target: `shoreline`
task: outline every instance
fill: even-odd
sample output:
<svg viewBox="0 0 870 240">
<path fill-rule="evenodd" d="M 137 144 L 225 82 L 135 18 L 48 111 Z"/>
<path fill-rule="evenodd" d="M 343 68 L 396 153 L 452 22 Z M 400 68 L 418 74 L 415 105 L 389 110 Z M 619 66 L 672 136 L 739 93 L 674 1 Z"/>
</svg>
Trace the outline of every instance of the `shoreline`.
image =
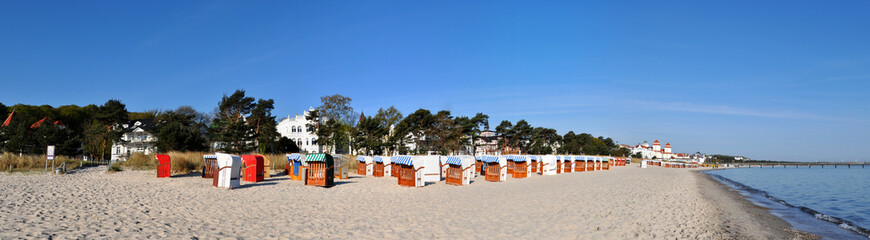
<svg viewBox="0 0 870 240">
<path fill-rule="evenodd" d="M 756 205 L 747 199 L 737 191 L 720 182 L 709 175 L 702 172 L 707 170 L 692 170 L 698 180 L 699 192 L 704 196 L 705 200 L 710 201 L 721 214 L 718 215 L 721 221 L 719 227 L 731 234 L 730 238 L 737 239 L 822 239 L 818 235 L 794 229 L 791 224 L 780 218 L 772 214 L 767 208 Z"/>
</svg>

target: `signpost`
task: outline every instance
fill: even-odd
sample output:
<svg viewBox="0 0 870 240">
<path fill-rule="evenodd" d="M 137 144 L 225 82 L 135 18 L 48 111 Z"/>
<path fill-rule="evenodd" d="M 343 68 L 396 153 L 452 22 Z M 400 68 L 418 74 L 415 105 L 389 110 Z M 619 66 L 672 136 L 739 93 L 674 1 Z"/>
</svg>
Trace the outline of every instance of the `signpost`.
<svg viewBox="0 0 870 240">
<path fill-rule="evenodd" d="M 52 169 L 54 169 L 55 165 L 55 146 L 53 145 L 48 145 L 47 148 L 47 157 L 45 167 L 47 168 L 44 170 L 47 170 L 48 161 L 51 160 L 52 162 Z"/>
</svg>

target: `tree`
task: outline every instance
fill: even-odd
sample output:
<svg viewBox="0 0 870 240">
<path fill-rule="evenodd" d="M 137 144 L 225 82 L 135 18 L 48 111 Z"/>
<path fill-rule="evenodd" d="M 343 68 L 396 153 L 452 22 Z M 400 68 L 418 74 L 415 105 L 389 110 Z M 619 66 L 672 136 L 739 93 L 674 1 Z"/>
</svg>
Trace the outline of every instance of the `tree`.
<svg viewBox="0 0 870 240">
<path fill-rule="evenodd" d="M 96 159 L 108 159 L 113 142 L 117 142 L 121 138 L 120 125 L 129 121 L 129 115 L 125 105 L 118 100 L 112 99 L 97 108 L 93 118 L 84 130 L 84 150 L 92 157 Z"/>
<path fill-rule="evenodd" d="M 7 106 L 0 102 L 0 118 L 1 119 L 0 121 L 5 121 L 6 118 L 8 113 L 7 110 Z"/>
<path fill-rule="evenodd" d="M 211 129 L 216 135 L 218 141 L 222 143 L 221 150 L 232 153 L 243 153 L 250 152 L 255 149 L 254 141 L 256 136 L 253 127 L 247 123 L 245 115 L 249 114 L 256 104 L 254 103 L 255 99 L 251 97 L 245 97 L 245 90 L 237 90 L 230 96 L 224 95 L 219 103 Z"/>
<path fill-rule="evenodd" d="M 457 152 L 459 148 L 460 142 L 461 129 L 455 125 L 455 121 L 451 115 L 450 111 L 442 110 L 435 114 L 432 118 L 431 123 L 427 126 L 425 131 L 426 135 L 432 137 L 430 149 L 445 155 L 448 152 Z"/>
<path fill-rule="evenodd" d="M 460 140 L 463 146 L 467 144 L 471 146 L 471 152 L 473 155 L 476 151 L 476 143 L 475 141 L 479 136 L 482 129 L 487 129 L 488 131 L 489 126 L 488 122 L 489 116 L 482 113 L 477 113 L 474 118 L 469 118 L 464 116 L 455 118 L 455 120 L 461 134 L 461 138 Z"/>
<path fill-rule="evenodd" d="M 357 116 L 350 105 L 352 99 L 341 95 L 336 94 L 331 96 L 325 96 L 321 97 L 321 106 L 317 107 L 316 109 L 321 117 L 320 122 L 323 123 L 333 119 L 332 125 L 323 131 L 316 131 L 319 140 L 324 140 L 318 143 L 326 145 L 328 150 L 331 145 L 335 147 L 333 152 L 336 152 L 340 149 L 348 149 L 352 147 L 351 143 L 352 129 L 357 119 L 355 119 Z M 327 135 L 319 135 L 321 134 L 329 134 Z M 327 141 L 331 144 L 326 144 Z"/>
<path fill-rule="evenodd" d="M 422 108 L 404 118 L 397 126 L 394 134 L 395 140 L 401 144 L 405 143 L 407 135 L 411 135 L 414 137 L 413 141 L 416 146 L 415 153 L 422 153 L 428 150 L 423 141 L 428 130 L 433 121 L 433 117 L 430 111 Z"/>
<path fill-rule="evenodd" d="M 318 138 L 312 141 L 318 145 L 318 152 L 323 152 L 322 146 L 324 141 L 325 142 L 329 139 L 324 139 L 323 135 L 321 135 L 320 129 L 321 125 L 320 123 L 321 119 L 320 116 L 319 111 L 315 109 L 314 111 L 309 111 L 305 118 L 307 123 L 306 124 L 307 131 L 314 133 Z M 327 138 L 330 136 L 325 136 Z"/>
<path fill-rule="evenodd" d="M 495 133 L 500 137 L 498 141 L 499 149 L 504 150 L 513 146 L 514 142 L 512 142 L 515 134 L 512 129 L 513 126 L 511 122 L 504 119 L 495 129 Z"/>
<path fill-rule="evenodd" d="M 277 124 L 275 120 L 275 116 L 272 116 L 271 112 L 274 108 L 274 100 L 272 99 L 264 100 L 260 98 L 255 106 L 251 111 L 251 114 L 247 121 L 253 126 L 256 137 L 256 143 L 260 153 L 266 153 L 269 146 L 273 146 L 278 139 Z M 274 150 L 269 152 L 274 152 Z"/>
<path fill-rule="evenodd" d="M 160 152 L 179 151 L 208 151 L 207 133 L 208 129 L 208 117 L 196 111 L 191 107 L 187 106 L 183 106 L 173 111 L 165 111 L 156 117 L 157 123 L 157 141 L 156 146 Z"/>
<path fill-rule="evenodd" d="M 296 153 L 300 152 L 300 149 L 296 143 L 292 140 L 286 137 L 282 136 L 276 143 L 275 148 L 275 152 L 278 153 Z"/>
<path fill-rule="evenodd" d="M 354 139 L 355 141 L 355 145 L 365 149 L 367 154 L 371 155 L 376 154 L 378 155 L 383 154 L 385 144 L 384 138 L 388 133 L 388 128 L 382 125 L 384 121 L 380 120 L 377 115 L 374 117 L 362 117 L 357 125 Z"/>
<path fill-rule="evenodd" d="M 526 153 L 529 151 L 529 147 L 531 143 L 532 131 L 533 130 L 529 123 L 525 120 L 519 120 L 510 130 L 515 134 L 514 139 L 510 139 L 513 141 L 513 146 L 516 146 L 522 153 Z"/>
<path fill-rule="evenodd" d="M 321 106 L 317 107 L 318 112 L 319 111 L 320 115 L 328 119 L 334 119 L 339 122 L 343 124 L 347 124 L 351 123 L 355 121 L 354 117 L 355 117 L 354 111 L 350 104 L 352 100 L 351 98 L 336 94 L 331 96 L 325 96 L 321 97 Z"/>
<path fill-rule="evenodd" d="M 375 116 L 375 119 L 380 122 L 381 127 L 386 128 L 387 132 L 383 137 L 384 141 L 385 149 L 389 155 L 393 151 L 397 151 L 401 147 L 392 135 L 391 128 L 395 127 L 402 119 L 403 121 L 403 116 L 401 112 L 397 110 L 394 106 L 390 106 L 390 107 L 386 109 L 380 108 Z"/>
</svg>

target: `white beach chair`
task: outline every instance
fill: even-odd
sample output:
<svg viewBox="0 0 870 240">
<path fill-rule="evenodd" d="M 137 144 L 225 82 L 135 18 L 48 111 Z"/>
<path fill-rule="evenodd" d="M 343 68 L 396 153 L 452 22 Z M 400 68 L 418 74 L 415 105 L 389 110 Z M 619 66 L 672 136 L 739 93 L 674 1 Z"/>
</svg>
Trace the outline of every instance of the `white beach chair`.
<svg viewBox="0 0 870 240">
<path fill-rule="evenodd" d="M 372 157 L 364 156 L 358 156 L 357 159 L 358 163 L 357 170 L 357 174 L 359 175 L 363 175 L 372 176 L 373 174 L 373 170 L 374 166 L 373 159 Z"/>
<path fill-rule="evenodd" d="M 546 155 L 544 156 L 540 156 L 541 166 L 541 175 L 556 175 L 556 160 L 557 156 L 550 155 Z"/>
<path fill-rule="evenodd" d="M 507 178 L 507 159 L 504 157 L 489 156 L 485 156 L 481 159 L 487 163 L 487 167 L 486 171 L 485 180 L 493 182 L 504 182 Z"/>
<path fill-rule="evenodd" d="M 217 153 L 217 160 L 218 168 L 215 172 L 216 176 L 214 186 L 222 188 L 230 188 L 228 189 L 236 188 L 240 186 L 240 182 L 239 175 L 240 177 L 241 157 L 239 156 L 221 153 Z"/>
</svg>

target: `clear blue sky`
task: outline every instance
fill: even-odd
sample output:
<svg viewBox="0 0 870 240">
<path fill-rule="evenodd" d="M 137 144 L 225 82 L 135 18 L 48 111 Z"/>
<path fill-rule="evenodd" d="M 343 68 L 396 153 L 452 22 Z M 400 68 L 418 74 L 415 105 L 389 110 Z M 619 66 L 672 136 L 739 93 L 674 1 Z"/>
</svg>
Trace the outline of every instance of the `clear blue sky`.
<svg viewBox="0 0 870 240">
<path fill-rule="evenodd" d="M 379 107 L 394 105 L 406 114 L 419 108 L 451 110 L 456 115 L 471 115 L 479 111 L 490 115 L 492 126 L 503 120 L 528 120 L 532 125 L 556 128 L 561 135 L 570 130 L 608 136 L 628 145 L 656 139 L 674 144 L 674 151 L 739 154 L 758 159 L 795 160 L 870 161 L 866 146 L 870 127 L 870 1 L 653 1 L 588 3 L 529 1 L 165 1 L 0 1 L 0 103 L 100 105 L 109 99 L 121 99 L 132 112 L 190 105 L 203 112 L 212 112 L 222 95 L 243 88 L 253 97 L 276 99 L 275 115 L 286 116 L 319 105 L 319 97 L 336 93 L 352 97 L 354 109 L 373 115 Z"/>
</svg>

